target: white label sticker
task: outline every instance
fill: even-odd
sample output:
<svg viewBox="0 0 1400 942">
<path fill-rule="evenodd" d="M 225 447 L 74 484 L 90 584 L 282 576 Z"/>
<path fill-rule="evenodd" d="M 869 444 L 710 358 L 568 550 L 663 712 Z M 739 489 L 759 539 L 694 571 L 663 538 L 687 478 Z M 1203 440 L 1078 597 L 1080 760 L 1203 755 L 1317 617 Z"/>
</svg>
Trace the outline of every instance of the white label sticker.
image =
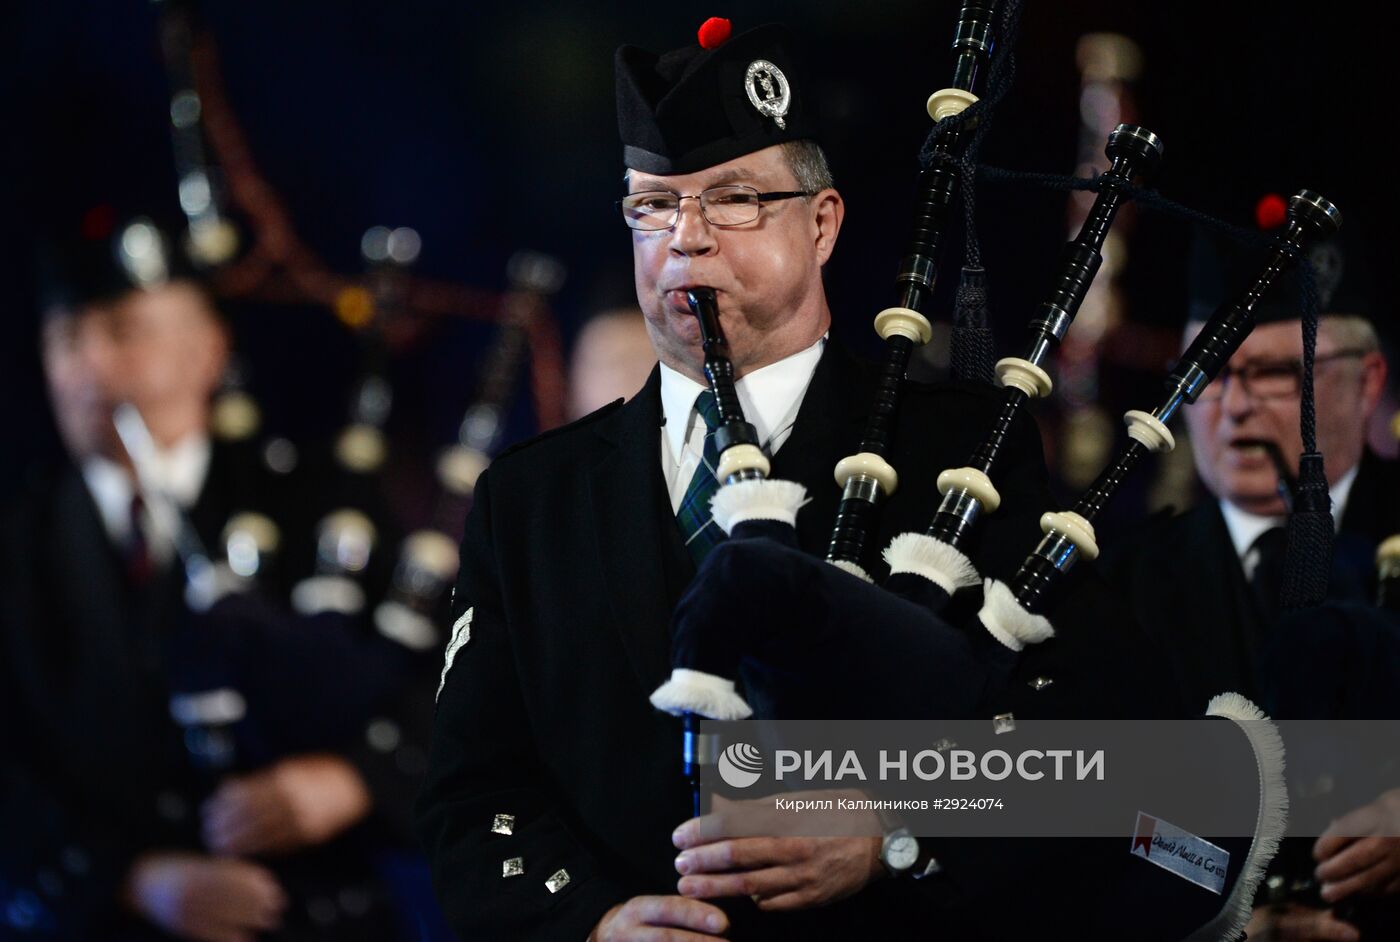
<svg viewBox="0 0 1400 942">
<path fill-rule="evenodd" d="M 1230 853 L 1212 843 L 1160 819 L 1139 812 L 1130 851 L 1133 855 L 1138 856 L 1218 895 L 1223 893 L 1229 862 Z"/>
<path fill-rule="evenodd" d="M 453 626 L 453 633 L 445 652 L 445 661 L 442 671 L 439 685 L 435 699 L 440 696 L 448 674 L 453 664 L 456 655 L 460 648 L 470 640 L 470 627 L 474 612 L 474 607 L 467 609 L 456 621 Z"/>
</svg>

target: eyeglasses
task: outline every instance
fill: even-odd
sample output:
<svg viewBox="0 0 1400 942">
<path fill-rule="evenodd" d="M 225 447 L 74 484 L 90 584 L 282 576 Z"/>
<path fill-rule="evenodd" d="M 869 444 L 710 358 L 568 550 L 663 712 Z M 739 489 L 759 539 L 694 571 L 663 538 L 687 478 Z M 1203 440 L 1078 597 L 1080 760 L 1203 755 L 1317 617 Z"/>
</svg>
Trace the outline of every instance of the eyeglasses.
<svg viewBox="0 0 1400 942">
<path fill-rule="evenodd" d="M 1280 361 L 1249 362 L 1238 368 L 1226 366 L 1215 380 L 1205 387 L 1199 396 L 1197 401 L 1215 401 L 1222 398 L 1230 380 L 1237 376 L 1243 392 L 1257 401 L 1290 399 L 1300 395 L 1303 367 L 1301 359 Z M 1367 350 L 1341 350 L 1313 358 L 1315 365 L 1339 359 L 1366 356 Z"/>
<path fill-rule="evenodd" d="M 617 202 L 626 223 L 632 229 L 648 231 L 671 229 L 677 223 L 682 200 L 697 199 L 702 215 L 710 225 L 723 227 L 743 225 L 758 219 L 762 203 L 814 195 L 806 191 L 786 191 L 760 192 L 751 187 L 742 185 L 726 185 L 707 188 L 697 195 L 681 195 L 668 191 L 644 191 L 630 194 Z"/>
</svg>

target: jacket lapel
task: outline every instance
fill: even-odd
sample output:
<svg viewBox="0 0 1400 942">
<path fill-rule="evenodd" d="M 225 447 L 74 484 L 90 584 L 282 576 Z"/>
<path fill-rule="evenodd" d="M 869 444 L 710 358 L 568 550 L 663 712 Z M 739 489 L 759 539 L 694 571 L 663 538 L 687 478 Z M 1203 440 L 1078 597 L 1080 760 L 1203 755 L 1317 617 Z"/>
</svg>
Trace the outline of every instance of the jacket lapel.
<svg viewBox="0 0 1400 942">
<path fill-rule="evenodd" d="M 811 501 L 797 516 L 797 526 L 800 543 L 806 551 L 825 553 L 840 496 L 834 477 L 835 464 L 851 450 L 859 438 L 867 407 L 868 389 L 858 364 L 844 347 L 829 339 L 802 402 L 793 432 L 772 460 L 772 477 L 799 482 L 806 487 Z"/>
<path fill-rule="evenodd" d="M 1181 629 L 1195 636 L 1188 642 L 1190 655 L 1201 658 L 1192 676 L 1219 677 L 1218 682 L 1232 684 L 1245 696 L 1258 697 L 1256 655 L 1263 643 L 1266 627 L 1217 502 L 1214 498 L 1206 498 L 1193 513 L 1191 531 L 1182 542 L 1194 574 L 1183 583 L 1194 586 L 1190 597 L 1194 600 L 1183 613 Z M 1195 606 L 1220 606 L 1220 611 L 1191 617 Z M 1193 708 L 1204 708 L 1202 704 L 1192 704 Z"/>
<path fill-rule="evenodd" d="M 1398 485 L 1396 463 L 1387 461 L 1365 448 L 1341 520 L 1334 547 L 1333 562 L 1328 598 L 1347 599 L 1369 604 L 1375 601 L 1378 577 L 1376 570 L 1375 553 L 1381 542 L 1400 531 L 1400 505 L 1392 499 Z"/>
<path fill-rule="evenodd" d="M 64 686 L 37 695 L 55 697 L 48 712 L 62 736 L 79 735 L 91 745 L 70 757 L 75 763 L 93 762 L 96 769 L 117 760 L 141 769 L 146 761 L 135 751 L 113 758 L 133 745 L 130 730 L 150 728 L 151 718 L 165 716 L 164 693 L 156 664 L 157 631 L 133 614 L 140 597 L 126 584 L 121 557 L 109 540 L 97 508 L 78 470 L 66 471 L 56 490 L 49 530 L 41 535 L 39 589 L 44 607 L 52 606 L 52 615 L 33 625 L 65 633 L 61 639 L 48 638 L 47 642 L 61 644 Z"/>
<path fill-rule="evenodd" d="M 596 425 L 602 456 L 589 471 L 589 490 L 599 558 L 618 629 L 635 673 L 647 693 L 664 681 L 670 670 L 669 631 L 672 608 L 694 572 L 670 508 L 660 465 L 660 373 L 655 368 L 642 392 Z"/>
<path fill-rule="evenodd" d="M 1400 529 L 1400 514 L 1395 511 L 1400 505 L 1391 498 L 1398 480 L 1396 463 L 1382 459 L 1367 447 L 1363 452 L 1339 528 L 1343 532 L 1363 536 L 1376 545 Z"/>
<path fill-rule="evenodd" d="M 108 539 L 96 507 L 78 471 L 70 471 L 59 482 L 47 531 L 41 534 L 39 578 L 39 591 L 61 615 L 54 622 L 71 633 L 57 647 L 74 653 L 74 661 L 89 666 L 79 658 L 90 655 L 99 675 L 102 665 L 119 664 L 125 655 L 129 629 L 124 620 L 124 610 L 118 603 L 127 597 L 120 571 L 121 561 Z M 82 591 L 71 591 L 76 575 L 81 574 Z M 78 675 L 77 685 L 90 684 L 95 677 Z"/>
</svg>

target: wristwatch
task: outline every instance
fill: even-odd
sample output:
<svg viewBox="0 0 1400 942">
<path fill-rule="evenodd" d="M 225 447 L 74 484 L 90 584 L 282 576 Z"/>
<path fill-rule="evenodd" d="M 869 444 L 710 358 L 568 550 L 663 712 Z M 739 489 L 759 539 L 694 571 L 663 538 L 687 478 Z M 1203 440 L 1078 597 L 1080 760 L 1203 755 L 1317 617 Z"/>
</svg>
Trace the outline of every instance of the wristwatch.
<svg viewBox="0 0 1400 942">
<path fill-rule="evenodd" d="M 939 871 L 939 865 L 928 851 L 922 848 L 918 840 L 907 827 L 902 826 L 888 831 L 883 836 L 880 855 L 881 862 L 892 877 L 910 875 L 917 880 Z"/>
</svg>

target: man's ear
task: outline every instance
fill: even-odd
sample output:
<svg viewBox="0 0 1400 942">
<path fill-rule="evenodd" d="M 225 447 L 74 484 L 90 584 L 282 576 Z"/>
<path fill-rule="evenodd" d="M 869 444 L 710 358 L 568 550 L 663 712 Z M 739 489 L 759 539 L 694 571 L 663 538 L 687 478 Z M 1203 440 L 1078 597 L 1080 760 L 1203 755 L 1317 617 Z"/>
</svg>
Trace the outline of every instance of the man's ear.
<svg viewBox="0 0 1400 942">
<path fill-rule="evenodd" d="M 1388 370 L 1388 365 L 1383 354 L 1377 351 L 1372 351 L 1365 354 L 1361 360 L 1363 409 L 1368 418 L 1377 408 L 1385 389 Z"/>
<path fill-rule="evenodd" d="M 844 201 L 835 189 L 828 188 L 811 197 L 815 237 L 815 247 L 819 265 L 824 265 L 830 257 L 834 249 L 844 216 Z"/>
<path fill-rule="evenodd" d="M 217 391 L 221 385 L 232 354 L 233 339 L 230 328 L 210 314 L 210 320 L 205 329 L 209 332 L 203 339 L 203 375 L 202 380 L 207 394 L 211 395 Z"/>
</svg>

